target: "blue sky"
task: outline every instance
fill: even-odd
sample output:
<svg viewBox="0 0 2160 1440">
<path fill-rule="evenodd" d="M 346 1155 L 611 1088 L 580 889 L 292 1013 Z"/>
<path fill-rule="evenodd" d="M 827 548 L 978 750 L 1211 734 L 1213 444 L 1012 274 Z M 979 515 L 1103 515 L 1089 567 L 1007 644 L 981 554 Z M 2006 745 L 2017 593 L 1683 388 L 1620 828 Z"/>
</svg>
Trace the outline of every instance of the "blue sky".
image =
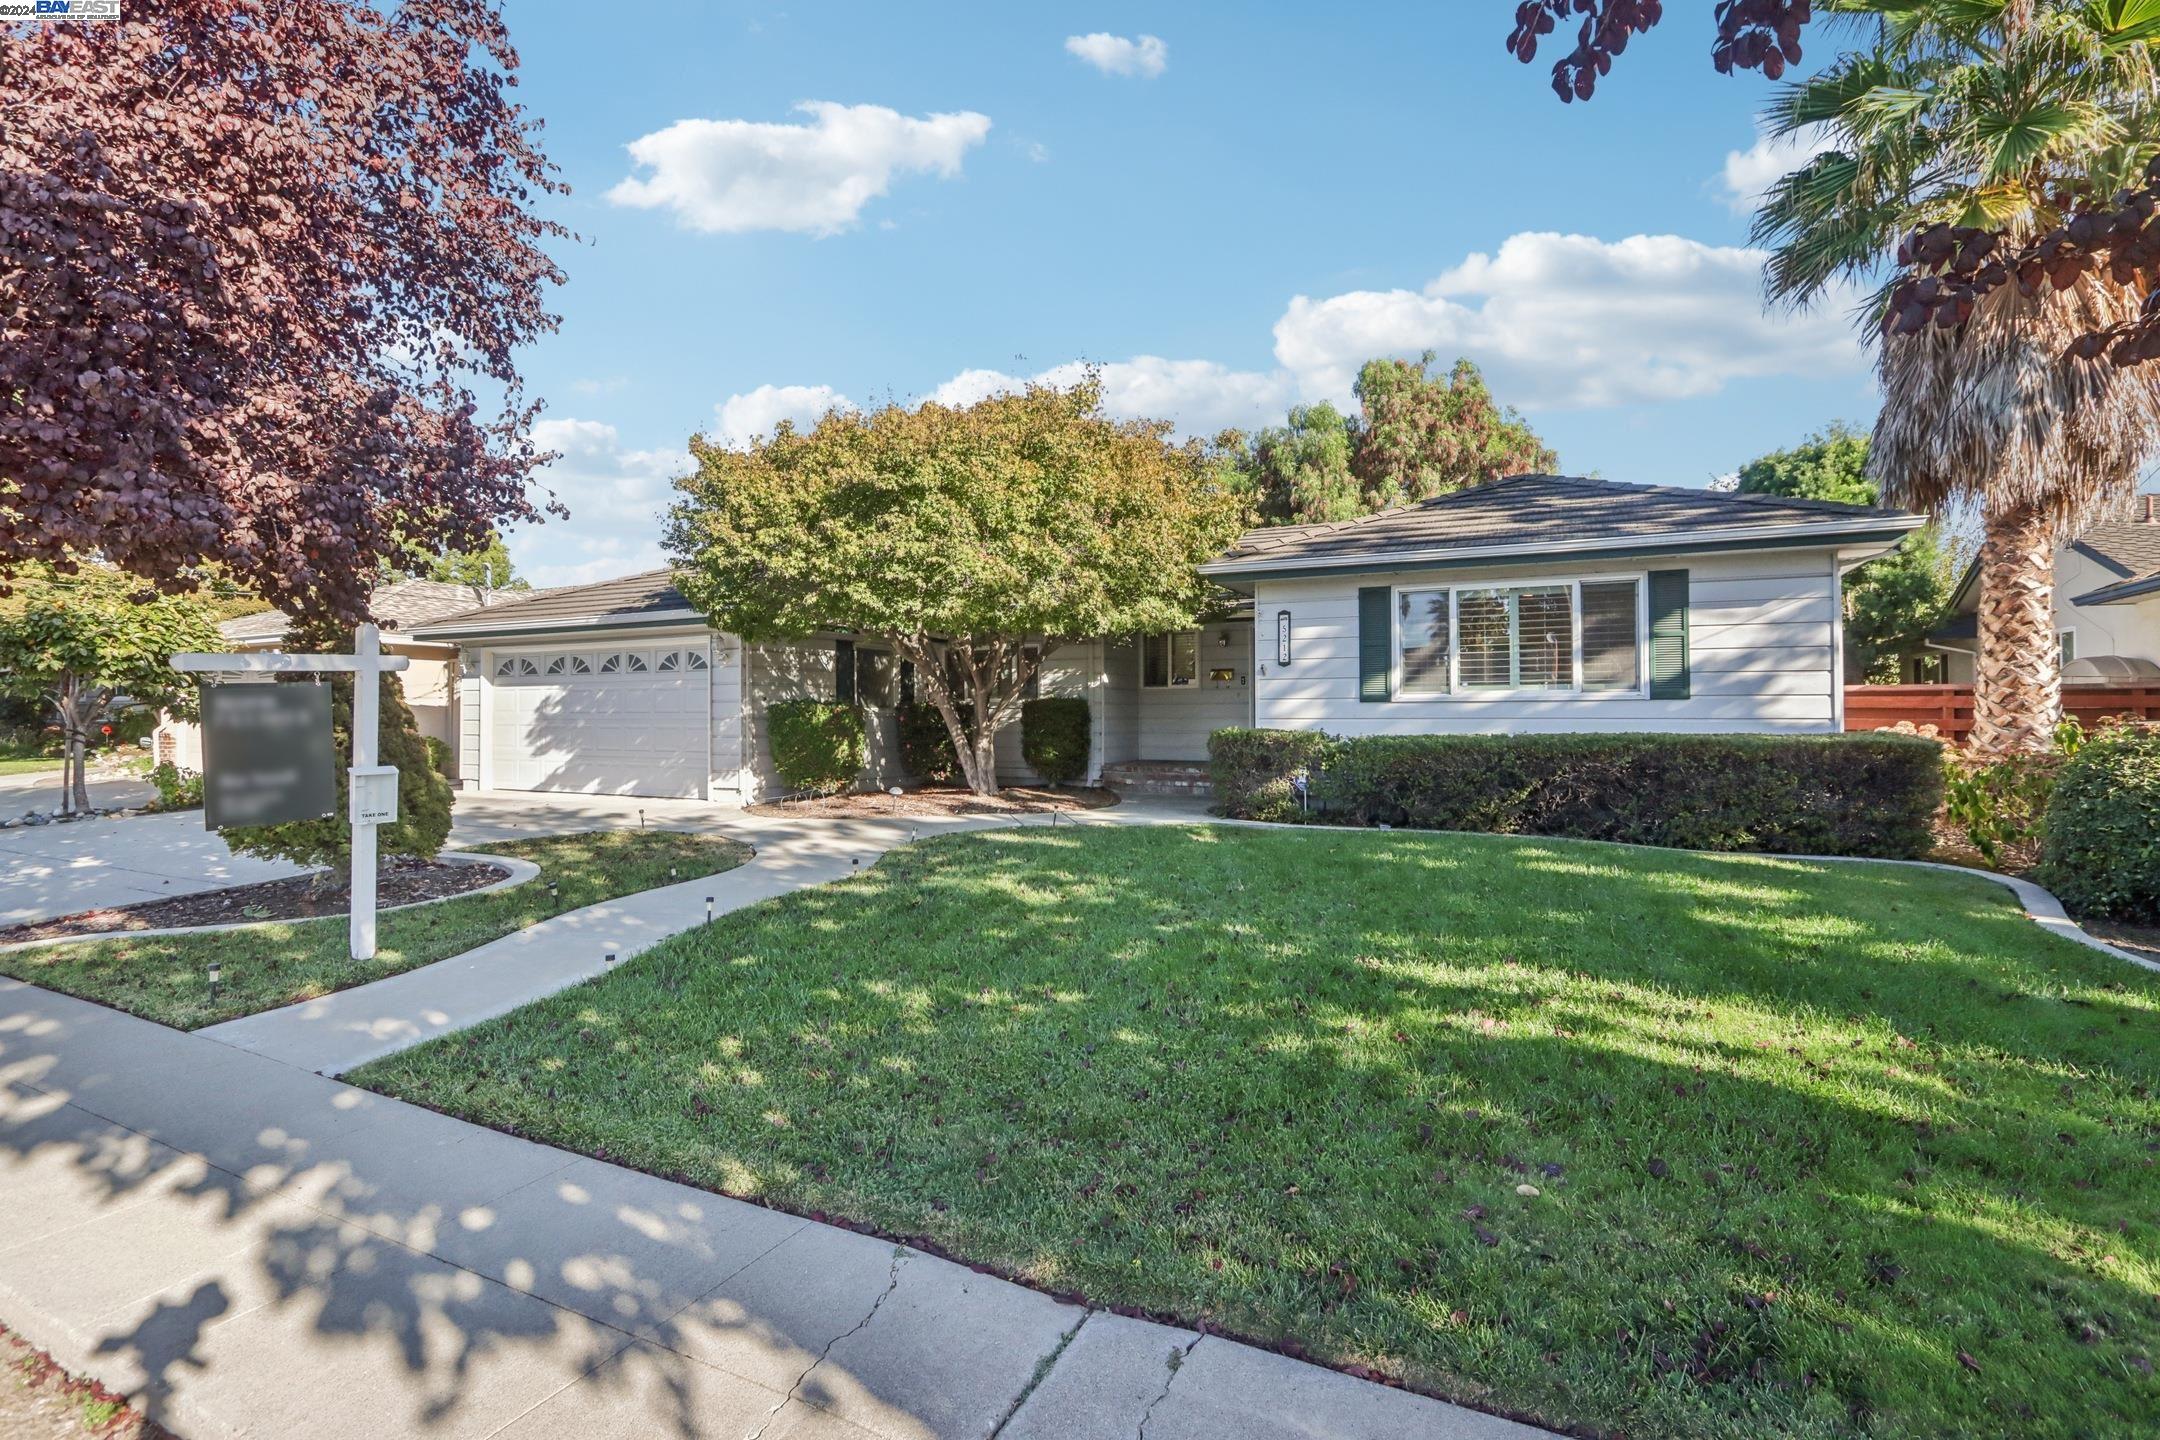
<svg viewBox="0 0 2160 1440">
<path fill-rule="evenodd" d="M 572 192 L 550 207 L 581 239 L 563 247 L 562 329 L 524 356 L 529 389 L 548 403 L 541 440 L 565 454 L 546 479 L 574 516 L 511 535 L 520 568 L 542 585 L 603 578 L 659 563 L 657 517 L 692 432 L 739 440 L 830 401 L 967 396 L 1084 359 L 1104 365 L 1112 407 L 1166 417 L 1195 432 L 1278 421 L 1290 402 L 1347 396 L 1348 378 L 1363 357 L 1431 348 L 1478 361 L 1502 399 L 1522 406 L 1569 470 L 1639 481 L 1697 485 L 1833 420 L 1870 418 L 1873 389 L 1843 301 L 1800 316 L 1765 315 L 1736 183 L 1781 167 L 1757 147 L 1753 117 L 1770 91 L 1759 77 L 1721 78 L 1708 66 L 1709 6 L 1681 6 L 1627 55 L 1591 105 L 1561 106 L 1546 87 L 1546 63 L 1521 67 L 1502 50 L 1510 3 L 1162 6 L 645 4 L 622 10 L 511 0 L 507 16 L 523 58 L 522 91 Z"/>
</svg>

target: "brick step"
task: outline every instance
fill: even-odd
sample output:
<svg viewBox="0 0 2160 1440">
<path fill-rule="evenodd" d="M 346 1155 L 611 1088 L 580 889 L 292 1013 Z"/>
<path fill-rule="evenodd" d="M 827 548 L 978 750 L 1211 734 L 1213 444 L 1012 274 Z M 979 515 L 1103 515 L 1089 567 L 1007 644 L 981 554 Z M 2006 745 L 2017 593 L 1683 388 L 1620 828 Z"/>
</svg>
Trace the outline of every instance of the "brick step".
<svg viewBox="0 0 2160 1440">
<path fill-rule="evenodd" d="M 1105 768 L 1102 781 L 1105 787 L 1121 795 L 1212 798 L 1213 791 L 1208 768 L 1204 763 L 1182 762 L 1138 761 L 1111 765 Z"/>
</svg>

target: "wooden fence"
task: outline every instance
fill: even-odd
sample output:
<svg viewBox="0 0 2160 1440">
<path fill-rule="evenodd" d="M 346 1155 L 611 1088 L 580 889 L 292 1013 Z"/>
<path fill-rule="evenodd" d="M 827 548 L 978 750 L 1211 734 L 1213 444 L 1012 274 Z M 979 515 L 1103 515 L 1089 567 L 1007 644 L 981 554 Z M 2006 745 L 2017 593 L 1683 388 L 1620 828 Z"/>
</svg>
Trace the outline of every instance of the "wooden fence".
<svg viewBox="0 0 2160 1440">
<path fill-rule="evenodd" d="M 1907 722 L 1917 725 L 1933 725 L 1946 738 L 1963 741 L 1973 724 L 1973 688 L 1965 684 L 1851 685 L 1845 689 L 1845 728 L 1849 731 L 1868 731 Z M 2063 712 L 2081 721 L 2089 729 L 2105 718 L 2127 715 L 2160 721 L 2160 685 L 2100 686 L 2067 685 L 2062 688 Z"/>
</svg>

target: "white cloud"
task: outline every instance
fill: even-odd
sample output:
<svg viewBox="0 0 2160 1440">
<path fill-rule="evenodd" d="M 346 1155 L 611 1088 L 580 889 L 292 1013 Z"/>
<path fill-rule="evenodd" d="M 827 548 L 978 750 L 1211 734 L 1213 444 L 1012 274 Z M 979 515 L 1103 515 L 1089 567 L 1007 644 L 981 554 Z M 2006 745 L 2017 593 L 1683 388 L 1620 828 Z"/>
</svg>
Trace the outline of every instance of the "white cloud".
<svg viewBox="0 0 2160 1440">
<path fill-rule="evenodd" d="M 1464 354 L 1481 365 L 1499 398 L 1527 409 L 1590 408 L 1708 396 L 1735 379 L 1860 369 L 1864 359 L 1848 313 L 1855 295 L 1838 288 L 1807 312 L 1765 311 L 1761 287 L 1762 251 L 1714 246 L 1676 236 L 1637 236 L 1611 243 L 1582 235 L 1527 233 L 1511 237 L 1492 255 L 1474 254 L 1418 290 L 1357 291 L 1319 299 L 1295 297 L 1275 327 L 1275 356 L 1306 398 L 1347 402 L 1358 366 L 1368 358 L 1434 349 L 1445 359 Z"/>
<path fill-rule="evenodd" d="M 1118 418 L 1170 419 L 1181 434 L 1211 436 L 1226 427 L 1244 427 L 1280 417 L 1296 394 L 1285 374 L 1235 370 L 1212 361 L 1140 355 L 1127 361 L 1099 364 L 1106 412 Z M 1087 369 L 1086 361 L 1071 361 L 1023 378 L 991 369 L 966 369 L 939 385 L 928 398 L 943 405 L 964 406 L 994 394 L 1016 391 L 1031 382 L 1067 387 L 1079 381 Z"/>
<path fill-rule="evenodd" d="M 1064 48 L 1068 53 L 1107 74 L 1136 75 L 1152 78 L 1160 76 L 1167 69 L 1167 44 L 1155 35 L 1142 34 L 1137 40 L 1104 32 L 1066 37 Z"/>
<path fill-rule="evenodd" d="M 929 172 L 947 180 L 960 174 L 965 153 L 983 142 L 992 125 L 989 117 L 973 112 L 936 113 L 917 119 L 882 106 L 810 101 L 795 107 L 810 120 L 797 124 L 687 118 L 629 143 L 633 164 L 650 173 L 626 177 L 607 193 L 614 204 L 672 210 L 684 225 L 710 234 L 776 230 L 825 236 L 854 227 L 867 203 L 886 194 L 896 176 Z"/>
<path fill-rule="evenodd" d="M 571 511 L 568 521 L 555 518 L 513 531 L 506 539 L 521 573 L 535 586 L 583 583 L 653 568 L 662 564 L 657 543 L 659 513 L 672 495 L 671 480 L 688 472 L 692 461 L 684 450 L 627 448 L 614 425 L 594 420 L 565 418 L 539 420 L 532 429 L 535 446 L 560 453 L 540 475 L 540 483 Z"/>
<path fill-rule="evenodd" d="M 1744 151 L 1727 151 L 1719 179 L 1727 206 L 1739 215 L 1752 214 L 1772 185 L 1787 174 L 1804 165 L 1831 142 L 1827 127 L 1810 126 L 1786 136 L 1760 134 L 1752 146 Z"/>
<path fill-rule="evenodd" d="M 751 391 L 734 394 L 715 407 L 715 425 L 711 436 L 730 448 L 746 449 L 754 439 L 770 435 L 780 420 L 794 420 L 800 428 L 812 424 L 829 410 L 854 408 L 848 398 L 829 386 L 776 385 L 764 384 Z"/>
</svg>

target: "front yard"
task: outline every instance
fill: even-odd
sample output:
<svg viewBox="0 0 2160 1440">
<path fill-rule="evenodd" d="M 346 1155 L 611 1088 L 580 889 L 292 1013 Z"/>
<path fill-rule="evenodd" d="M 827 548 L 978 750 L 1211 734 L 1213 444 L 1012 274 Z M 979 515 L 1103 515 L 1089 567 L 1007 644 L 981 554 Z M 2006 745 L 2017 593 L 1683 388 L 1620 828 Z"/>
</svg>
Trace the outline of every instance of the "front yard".
<svg viewBox="0 0 2160 1440">
<path fill-rule="evenodd" d="M 1297 832 L 1191 827 L 995 832 L 920 843 L 847 882 L 761 905 L 659 947 L 600 980 L 361 1071 L 359 1082 L 501 1128 L 799 1211 L 823 1212 L 913 1237 L 1056 1291 L 1198 1321 L 1556 1426 L 1675 1436 L 2128 1436 L 2160 1427 L 2160 978 L 2040 933 L 1991 882 L 1934 872 L 1459 835 Z"/>
<path fill-rule="evenodd" d="M 508 889 L 392 911 L 380 915 L 376 959 L 360 963 L 349 956 L 346 917 L 159 937 L 114 939 L 0 953 L 0 973 L 184 1029 L 195 1029 L 324 995 L 448 958 L 560 913 L 670 883 L 671 869 L 685 879 L 732 869 L 750 857 L 747 846 L 717 837 L 666 832 L 609 831 L 469 847 L 471 853 L 517 856 L 540 866 L 538 878 Z M 212 1000 L 205 976 L 213 959 L 221 963 L 220 993 Z"/>
</svg>

